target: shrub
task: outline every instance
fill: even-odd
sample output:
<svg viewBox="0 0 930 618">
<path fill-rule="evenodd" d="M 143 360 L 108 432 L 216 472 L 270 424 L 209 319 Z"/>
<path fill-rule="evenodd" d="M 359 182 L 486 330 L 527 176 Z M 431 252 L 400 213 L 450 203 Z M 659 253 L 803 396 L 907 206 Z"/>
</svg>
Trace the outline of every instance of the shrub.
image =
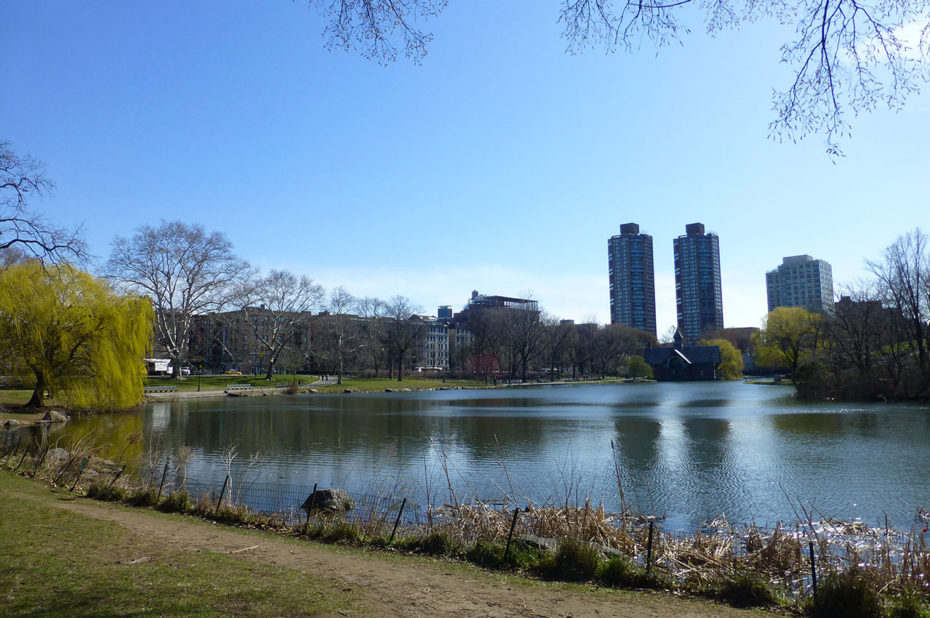
<svg viewBox="0 0 930 618">
<path fill-rule="evenodd" d="M 635 586 L 634 580 L 636 579 L 637 574 L 629 560 L 623 557 L 614 556 L 601 565 L 598 570 L 597 577 L 598 581 L 606 586 L 622 588 Z"/>
<path fill-rule="evenodd" d="M 419 540 L 418 548 L 421 552 L 432 555 L 452 555 L 460 553 L 461 549 L 459 545 L 451 535 L 447 533 L 437 531 L 429 534 Z"/>
<path fill-rule="evenodd" d="M 121 487 L 111 486 L 100 483 L 94 482 L 87 488 L 86 497 L 102 501 L 117 502 L 122 501 L 125 497 L 125 492 Z"/>
<path fill-rule="evenodd" d="M 152 489 L 141 489 L 141 488 L 132 491 L 127 497 L 126 500 L 130 505 L 138 507 L 150 506 L 156 503 L 157 495 L 156 491 Z"/>
<path fill-rule="evenodd" d="M 597 572 L 600 560 L 597 550 L 589 544 L 573 538 L 567 538 L 560 541 L 555 554 L 542 559 L 538 564 L 537 568 L 541 575 L 548 579 L 567 581 L 584 581 L 592 579 Z"/>
<path fill-rule="evenodd" d="M 503 563 L 503 555 L 505 547 L 500 544 L 490 540 L 483 539 L 479 539 L 466 551 L 466 558 L 471 562 L 479 566 L 486 568 L 499 568 Z"/>
<path fill-rule="evenodd" d="M 319 530 L 319 538 L 327 542 L 332 543 L 344 542 L 345 543 L 358 544 L 363 542 L 363 536 L 357 526 L 351 523 L 337 520 L 322 526 Z"/>
<path fill-rule="evenodd" d="M 245 524 L 252 523 L 255 519 L 255 515 L 246 506 L 222 506 L 218 509 L 209 511 L 203 515 L 217 522 L 228 524 Z"/>
<path fill-rule="evenodd" d="M 816 618 L 829 618 L 841 616 L 845 618 L 876 618 L 882 616 L 882 604 L 878 592 L 869 580 L 866 573 L 860 569 L 851 569 L 843 573 L 830 575 L 822 580 L 815 596 L 810 602 L 808 607 L 810 615 Z"/>
<path fill-rule="evenodd" d="M 165 497 L 156 507 L 159 511 L 166 512 L 186 513 L 194 507 L 188 493 L 183 491 L 179 491 Z"/>
<path fill-rule="evenodd" d="M 739 574 L 734 577 L 721 583 L 717 590 L 717 597 L 736 608 L 765 607 L 774 605 L 778 602 L 775 594 L 766 582 L 755 576 L 748 574 Z"/>
<path fill-rule="evenodd" d="M 597 580 L 603 585 L 618 588 L 638 588 L 661 589 L 674 587 L 674 583 L 656 571 L 646 572 L 634 566 L 627 557 L 614 556 L 600 565 L 597 572 Z"/>
<path fill-rule="evenodd" d="M 919 592 L 913 588 L 907 588 L 895 599 L 888 614 L 892 618 L 919 618 L 930 615 L 928 612 L 924 612 L 921 597 Z"/>
<path fill-rule="evenodd" d="M 395 539 L 393 546 L 402 551 L 412 552 L 417 550 L 419 546 L 419 538 L 412 536 L 404 536 Z"/>
</svg>

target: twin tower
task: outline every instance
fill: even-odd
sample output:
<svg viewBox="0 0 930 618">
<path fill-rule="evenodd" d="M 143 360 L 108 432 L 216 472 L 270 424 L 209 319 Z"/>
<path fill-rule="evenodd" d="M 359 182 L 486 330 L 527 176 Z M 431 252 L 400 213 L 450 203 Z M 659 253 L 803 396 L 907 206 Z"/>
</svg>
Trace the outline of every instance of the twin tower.
<svg viewBox="0 0 930 618">
<path fill-rule="evenodd" d="M 686 234 L 673 239 L 677 320 L 677 327 L 687 342 L 695 345 L 705 331 L 723 326 L 719 240 L 716 234 L 706 233 L 702 223 L 686 224 Z M 657 334 L 652 236 L 639 232 L 639 225 L 634 223 L 621 224 L 621 233 L 608 239 L 611 322 Z"/>
</svg>

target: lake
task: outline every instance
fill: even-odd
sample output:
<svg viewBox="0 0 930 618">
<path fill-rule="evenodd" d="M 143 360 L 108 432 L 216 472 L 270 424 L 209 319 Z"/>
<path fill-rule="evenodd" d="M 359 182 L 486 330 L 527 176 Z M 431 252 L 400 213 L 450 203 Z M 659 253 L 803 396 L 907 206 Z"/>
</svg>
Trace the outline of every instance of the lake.
<svg viewBox="0 0 930 618">
<path fill-rule="evenodd" d="M 930 506 L 930 405 L 875 403 L 807 403 L 794 400 L 791 387 L 720 382 L 694 383 L 602 384 L 420 392 L 201 399 L 149 404 L 133 413 L 76 419 L 60 430 L 70 436 L 90 433 L 102 445 L 103 456 L 149 452 L 157 459 L 186 445 L 193 452 L 188 478 L 221 487 L 228 467 L 237 481 L 343 488 L 351 492 L 380 493 L 394 489 L 422 504 L 449 502 L 451 485 L 456 499 L 501 500 L 504 495 L 523 503 L 583 504 L 586 497 L 610 510 L 620 510 L 618 479 L 627 503 L 640 513 L 664 516 L 670 529 L 692 529 L 723 514 L 733 522 L 771 525 L 778 520 L 795 521 L 799 503 L 819 516 L 884 524 L 884 518 L 902 529 L 912 526 L 918 506 Z M 144 445 L 127 446 L 137 432 L 144 434 Z M 229 464 L 227 454 L 233 445 L 239 454 Z"/>
</svg>

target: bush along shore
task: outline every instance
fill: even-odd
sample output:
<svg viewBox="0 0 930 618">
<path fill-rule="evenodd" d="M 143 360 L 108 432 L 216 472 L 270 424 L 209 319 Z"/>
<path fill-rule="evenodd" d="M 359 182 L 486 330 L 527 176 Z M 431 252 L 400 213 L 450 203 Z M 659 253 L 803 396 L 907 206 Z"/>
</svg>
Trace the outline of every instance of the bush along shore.
<svg viewBox="0 0 930 618">
<path fill-rule="evenodd" d="M 715 521 L 690 534 L 664 531 L 656 520 L 627 512 L 609 513 L 601 505 L 530 504 L 520 509 L 510 497 L 493 505 L 474 500 L 460 501 L 450 486 L 448 503 L 437 507 L 416 505 L 387 491 L 375 496 L 351 496 L 340 490 L 314 489 L 285 509 L 268 513 L 247 508 L 229 476 L 220 490 L 193 491 L 184 480 L 184 468 L 191 455 L 180 452 L 158 470 L 146 465 L 113 462 L 97 458 L 89 440 L 79 440 L 67 450 L 48 444 L 14 442 L 4 435 L 0 466 L 7 472 L 34 478 L 89 498 L 199 517 L 207 520 L 354 547 L 423 554 L 467 561 L 485 568 L 513 571 L 544 580 L 592 583 L 604 587 L 664 590 L 710 598 L 738 607 L 762 607 L 817 616 L 922 616 L 930 605 L 930 556 L 921 525 L 908 533 L 887 528 L 874 530 L 862 524 L 824 520 L 799 505 L 799 522 L 767 529 Z"/>
</svg>

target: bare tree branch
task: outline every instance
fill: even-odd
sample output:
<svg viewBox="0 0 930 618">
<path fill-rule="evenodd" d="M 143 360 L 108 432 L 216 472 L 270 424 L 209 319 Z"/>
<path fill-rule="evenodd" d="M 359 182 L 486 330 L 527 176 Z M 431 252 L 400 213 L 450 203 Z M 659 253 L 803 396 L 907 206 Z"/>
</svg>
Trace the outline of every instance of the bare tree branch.
<svg viewBox="0 0 930 618">
<path fill-rule="evenodd" d="M 193 316 L 219 310 L 232 298 L 235 283 L 248 275 L 248 265 L 233 254 L 231 242 L 222 234 L 217 232 L 208 233 L 199 225 L 188 225 L 179 221 L 163 222 L 156 228 L 147 225 L 140 227 L 132 238 L 117 237 L 113 243 L 113 251 L 105 269 L 107 277 L 130 291 L 151 297 L 156 315 L 156 338 L 165 348 L 171 360 L 174 375 L 177 379 L 188 354 Z"/>
<path fill-rule="evenodd" d="M 82 262 L 87 258 L 87 247 L 81 236 L 82 229 L 69 230 L 53 225 L 39 214 L 29 209 L 30 198 L 47 194 L 54 189 L 54 183 L 45 177 L 41 164 L 29 156 L 21 157 L 12 151 L 8 142 L 0 140 L 0 250 L 17 247 L 43 263 L 61 264 L 67 261 Z"/>
</svg>

